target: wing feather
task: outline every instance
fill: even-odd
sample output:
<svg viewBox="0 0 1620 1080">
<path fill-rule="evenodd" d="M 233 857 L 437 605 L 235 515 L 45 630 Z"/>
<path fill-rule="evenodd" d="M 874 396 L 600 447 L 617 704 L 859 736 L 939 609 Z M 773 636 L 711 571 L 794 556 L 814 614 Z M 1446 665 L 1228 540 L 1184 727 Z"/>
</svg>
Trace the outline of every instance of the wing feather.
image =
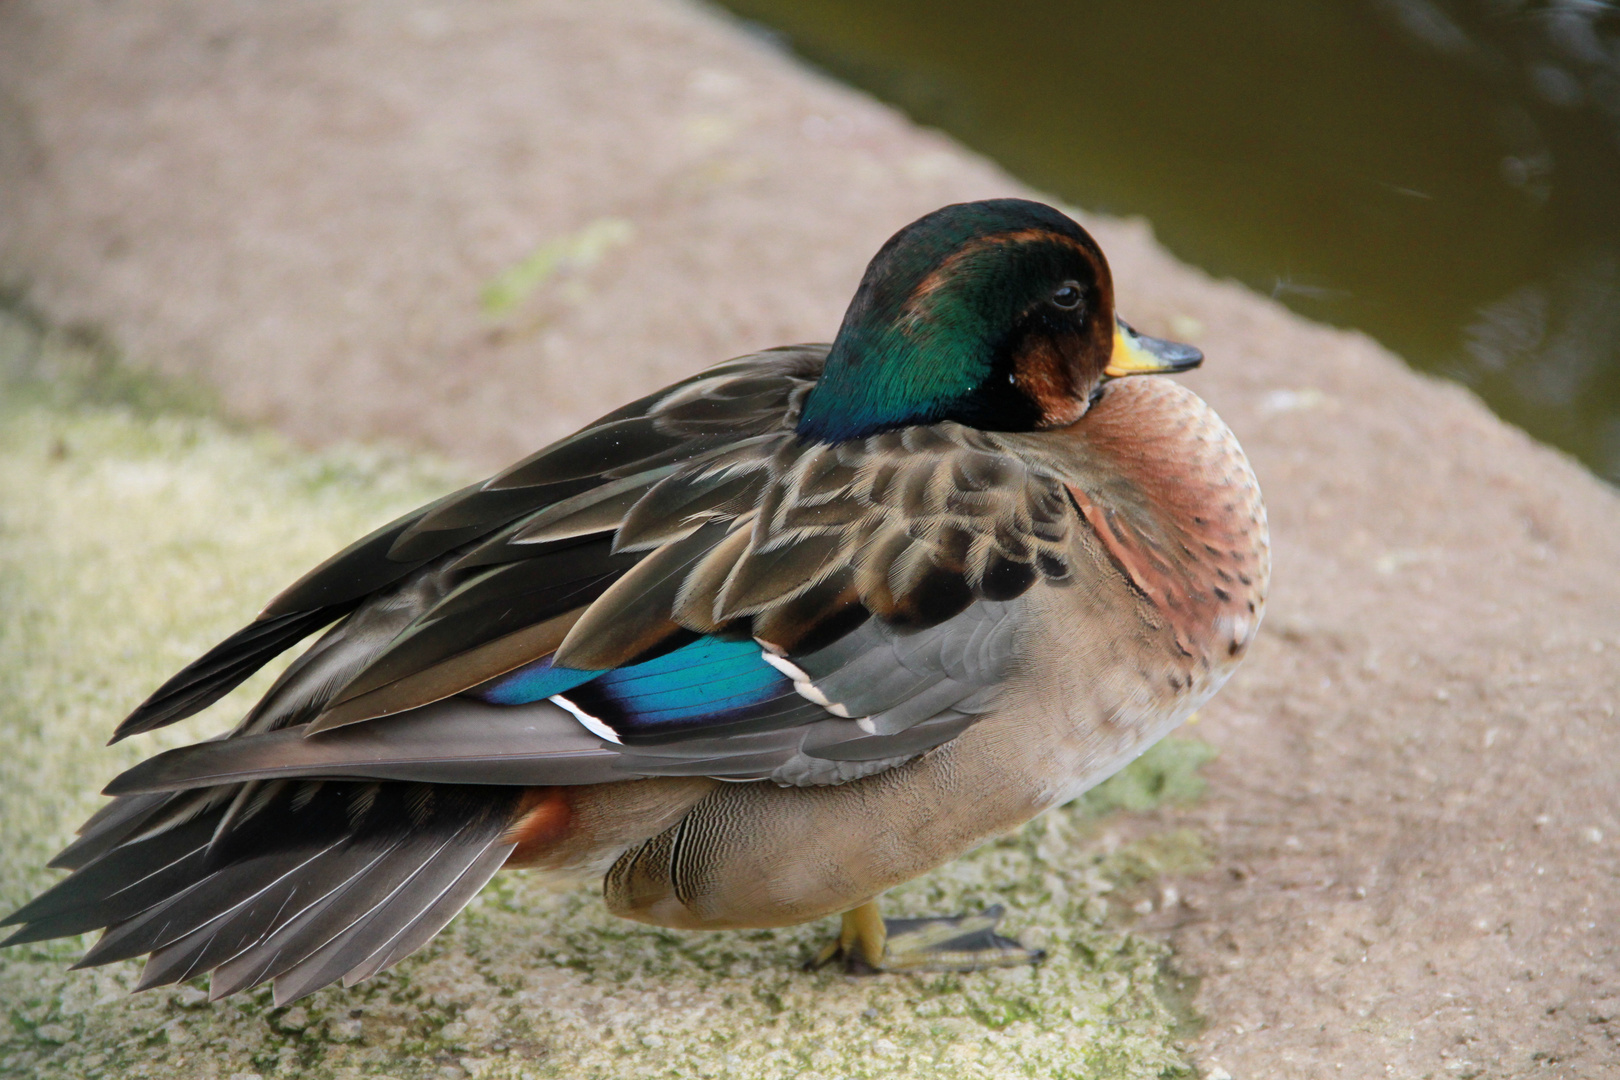
<svg viewBox="0 0 1620 1080">
<path fill-rule="evenodd" d="M 347 601 L 307 611 L 268 615 L 237 632 L 170 679 L 120 723 L 110 741 L 117 742 L 126 737 L 172 724 L 196 713 L 223 697 L 266 663 L 303 638 L 347 613 L 357 602 Z"/>
<path fill-rule="evenodd" d="M 313 734 L 300 727 L 181 747 L 150 757 L 114 779 L 106 788 L 107 794 L 126 795 L 290 777 L 339 776 L 445 783 L 512 785 L 591 783 L 624 778 L 613 769 L 614 754 L 563 710 L 545 701 L 505 708 L 457 697 L 395 718 Z"/>
<path fill-rule="evenodd" d="M 661 645 L 691 632 L 680 626 L 673 617 L 674 604 L 687 573 L 727 531 L 725 524 L 710 523 L 684 538 L 666 544 L 644 558 L 608 588 L 580 617 L 556 651 L 557 663 L 579 669 L 609 669 L 629 664 Z"/>
</svg>

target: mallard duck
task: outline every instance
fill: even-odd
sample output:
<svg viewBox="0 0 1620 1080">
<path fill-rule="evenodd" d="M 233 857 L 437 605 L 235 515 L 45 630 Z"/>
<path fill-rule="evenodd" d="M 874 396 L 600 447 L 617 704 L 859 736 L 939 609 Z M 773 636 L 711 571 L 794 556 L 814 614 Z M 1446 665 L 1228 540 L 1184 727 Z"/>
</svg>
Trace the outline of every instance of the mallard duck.
<svg viewBox="0 0 1620 1080">
<path fill-rule="evenodd" d="M 871 260 L 833 343 L 777 348 L 726 361 L 629 404 L 483 482 L 443 497 L 355 542 L 277 596 L 256 620 L 166 682 L 117 727 L 115 741 L 192 716 L 304 637 L 326 628 L 227 735 L 155 755 L 114 779 L 107 804 L 51 864 L 73 874 L 9 916 L 8 945 L 105 929 L 81 966 L 149 954 L 139 989 L 210 974 L 213 998 L 272 980 L 278 1004 L 383 970 L 428 942 L 503 866 L 601 882 L 607 907 L 630 920 L 686 929 L 777 927 L 842 914 L 841 931 L 818 957 L 883 971 L 1028 963 L 1038 955 L 994 933 L 995 916 L 884 921 L 878 896 L 1086 791 L 1179 724 L 1229 678 L 1260 623 L 1269 571 L 1266 519 L 1257 482 L 1233 434 L 1201 399 L 1164 375 L 1199 365 L 1198 350 L 1139 335 L 1116 317 L 1110 268 L 1093 238 L 1066 215 L 1033 201 L 1003 199 L 947 206 L 901 229 Z"/>
</svg>

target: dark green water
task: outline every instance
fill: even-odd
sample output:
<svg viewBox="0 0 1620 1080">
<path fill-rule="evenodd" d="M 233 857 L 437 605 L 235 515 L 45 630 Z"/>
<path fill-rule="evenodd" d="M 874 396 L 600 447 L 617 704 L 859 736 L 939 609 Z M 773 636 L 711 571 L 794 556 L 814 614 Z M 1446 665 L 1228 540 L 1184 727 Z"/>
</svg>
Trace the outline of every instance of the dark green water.
<svg viewBox="0 0 1620 1080">
<path fill-rule="evenodd" d="M 1043 0 L 727 0 L 727 6 L 812 62 L 984 152 L 1035 186 L 1090 209 L 1148 216 L 1161 240 L 1185 260 L 1272 294 L 1311 318 L 1363 329 L 1417 365 L 1473 387 L 1498 413 L 1620 482 L 1620 9 L 1606 0 L 1142 0 L 1132 3 Z"/>
</svg>

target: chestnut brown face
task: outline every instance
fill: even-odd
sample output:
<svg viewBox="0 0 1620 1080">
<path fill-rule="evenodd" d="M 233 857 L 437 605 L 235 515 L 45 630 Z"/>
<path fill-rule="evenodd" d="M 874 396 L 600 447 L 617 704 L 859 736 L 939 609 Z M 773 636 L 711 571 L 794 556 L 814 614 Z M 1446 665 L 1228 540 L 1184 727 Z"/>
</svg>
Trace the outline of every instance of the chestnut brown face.
<svg viewBox="0 0 1620 1080">
<path fill-rule="evenodd" d="M 1003 373 L 1011 389 L 1028 404 L 1023 410 L 1010 401 L 1004 405 L 1008 418 L 1023 411 L 1032 430 L 1066 426 L 1084 415 L 1095 387 L 1100 383 L 1112 349 L 1112 285 L 1106 264 L 1099 257 L 1089 261 L 1090 281 L 1065 280 L 1047 297 L 1031 305 L 1015 324 L 1003 357 L 998 357 L 997 372 Z"/>
</svg>

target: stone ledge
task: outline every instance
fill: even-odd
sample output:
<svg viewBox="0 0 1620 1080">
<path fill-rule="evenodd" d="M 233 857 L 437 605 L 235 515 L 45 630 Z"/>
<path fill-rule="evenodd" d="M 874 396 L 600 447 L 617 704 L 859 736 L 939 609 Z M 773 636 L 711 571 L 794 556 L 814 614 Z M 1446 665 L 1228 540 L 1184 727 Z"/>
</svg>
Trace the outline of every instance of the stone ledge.
<svg viewBox="0 0 1620 1080">
<path fill-rule="evenodd" d="M 992 166 L 757 43 L 710 11 L 675 0 L 450 6 L 292 2 L 265 9 L 153 0 L 107 9 L 84 0 L 16 2 L 0 11 L 0 266 L 55 320 L 93 322 L 139 359 L 206 378 L 233 415 L 270 422 L 304 443 L 381 438 L 430 445 L 479 467 L 496 466 L 642 390 L 727 354 L 830 334 L 866 258 L 896 226 L 944 202 L 1024 190 Z M 1240 1076 L 1597 1074 L 1614 1069 L 1620 819 L 1614 803 L 1620 598 L 1620 508 L 1610 488 L 1494 419 L 1464 391 L 1417 376 L 1366 338 L 1305 323 L 1264 299 L 1175 263 L 1141 223 L 1089 219 L 1118 271 L 1123 312 L 1145 330 L 1194 338 L 1211 359 L 1191 383 L 1223 412 L 1248 447 L 1269 498 L 1278 560 L 1272 614 L 1246 670 L 1205 715 L 1198 735 L 1221 748 L 1201 804 L 1151 815 L 1147 828 L 1196 830 L 1214 861 L 1144 919 L 1202 984 L 1195 1003 L 1208 1023 L 1192 1050 L 1201 1067 Z M 491 312 L 485 289 L 544 252 L 565 252 L 516 304 Z"/>
</svg>

